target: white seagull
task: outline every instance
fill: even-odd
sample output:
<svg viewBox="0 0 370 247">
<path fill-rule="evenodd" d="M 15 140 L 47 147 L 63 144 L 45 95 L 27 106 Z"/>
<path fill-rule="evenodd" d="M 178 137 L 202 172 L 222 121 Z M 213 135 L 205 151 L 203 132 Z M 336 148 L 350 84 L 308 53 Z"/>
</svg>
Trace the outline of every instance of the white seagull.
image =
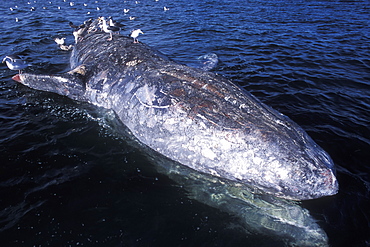
<svg viewBox="0 0 370 247">
<path fill-rule="evenodd" d="M 69 51 L 70 50 L 73 48 L 73 45 L 65 45 L 65 37 L 61 38 L 55 38 L 54 40 L 58 45 L 61 50 Z"/>
<path fill-rule="evenodd" d="M 113 32 L 116 32 L 120 30 L 120 28 L 115 26 L 109 26 L 106 21 L 105 18 L 106 17 L 100 17 L 99 20 L 102 21 L 102 30 L 107 33 L 110 33 L 110 38 L 106 39 L 110 41 L 111 41 L 113 37 Z"/>
<path fill-rule="evenodd" d="M 145 34 L 140 30 L 142 29 L 137 29 L 132 31 L 130 36 L 134 39 L 134 43 L 139 43 L 137 39 L 137 38 L 139 35 L 140 34 Z"/>
<path fill-rule="evenodd" d="M 62 38 L 55 38 L 54 41 L 59 45 L 61 45 L 65 43 L 65 39 L 67 38 L 64 37 Z"/>
<path fill-rule="evenodd" d="M 10 70 L 19 70 L 19 74 L 21 74 L 21 70 L 31 65 L 26 63 L 17 55 L 8 55 L 10 56 L 6 56 L 2 61 L 3 63 L 5 62 L 7 66 Z"/>
</svg>

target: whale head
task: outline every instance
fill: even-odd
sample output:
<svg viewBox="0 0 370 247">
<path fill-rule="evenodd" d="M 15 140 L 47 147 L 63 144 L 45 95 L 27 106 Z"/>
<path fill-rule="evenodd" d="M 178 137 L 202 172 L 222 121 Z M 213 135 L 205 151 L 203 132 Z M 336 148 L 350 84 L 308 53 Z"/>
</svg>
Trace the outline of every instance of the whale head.
<svg viewBox="0 0 370 247">
<path fill-rule="evenodd" d="M 328 154 L 318 145 L 313 141 L 303 129 L 291 120 L 281 114 L 278 121 L 272 118 L 259 126 L 265 130 L 261 133 L 260 129 L 253 131 L 249 131 L 244 139 L 253 140 L 251 144 L 247 146 L 246 150 L 243 155 L 244 160 L 243 168 L 236 172 L 241 180 L 246 184 L 250 184 L 266 192 L 282 198 L 294 200 L 305 200 L 318 198 L 337 194 L 338 190 L 338 182 L 335 175 L 334 163 Z"/>
<path fill-rule="evenodd" d="M 318 146 L 316 144 L 307 146 L 305 150 L 300 152 L 299 151 L 291 156 L 283 159 L 282 164 L 283 167 L 289 167 L 281 173 L 278 168 L 276 175 L 281 181 L 277 183 L 279 187 L 279 191 L 277 191 L 277 195 L 286 199 L 301 200 L 315 199 L 326 196 L 331 196 L 337 194 L 338 190 L 338 183 L 335 174 L 334 164 L 329 155 Z"/>
</svg>

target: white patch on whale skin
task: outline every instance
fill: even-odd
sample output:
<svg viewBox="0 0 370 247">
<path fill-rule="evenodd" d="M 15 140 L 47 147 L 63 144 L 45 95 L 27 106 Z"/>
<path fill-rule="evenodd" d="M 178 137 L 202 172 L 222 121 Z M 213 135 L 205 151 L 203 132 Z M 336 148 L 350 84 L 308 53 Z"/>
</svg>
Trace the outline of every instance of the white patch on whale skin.
<svg viewBox="0 0 370 247">
<path fill-rule="evenodd" d="M 65 83 L 68 83 L 70 80 L 66 78 L 60 76 L 56 76 L 53 78 L 58 78 L 58 81 Z"/>
<path fill-rule="evenodd" d="M 230 150 L 232 146 L 232 143 L 224 139 L 220 139 L 218 143 L 220 148 L 223 150 Z"/>
<path fill-rule="evenodd" d="M 263 161 L 264 160 L 258 157 L 254 157 L 253 159 L 253 163 L 259 166 L 262 164 Z"/>
<path fill-rule="evenodd" d="M 136 84 L 131 82 L 127 82 L 125 86 L 125 93 L 128 94 L 135 88 Z"/>
<path fill-rule="evenodd" d="M 144 86 L 139 88 L 134 94 L 134 95 L 141 104 L 146 107 L 151 108 L 167 108 L 171 105 L 166 105 L 162 106 L 153 104 L 153 103 L 157 98 L 156 94 L 157 88 L 153 86 L 151 87 L 149 87 L 146 83 Z"/>
<path fill-rule="evenodd" d="M 151 106 L 156 97 L 155 95 L 156 89 L 156 87 L 149 87 L 146 83 L 144 86 L 139 88 L 135 93 L 136 98 L 140 101 L 140 103 Z"/>
<path fill-rule="evenodd" d="M 209 159 L 213 160 L 218 156 L 209 148 L 203 148 L 201 152 L 203 156 Z"/>
<path fill-rule="evenodd" d="M 215 170 L 214 169 L 210 169 L 209 172 L 210 174 L 214 176 L 221 177 L 219 173 Z"/>
<path fill-rule="evenodd" d="M 178 121 L 178 120 L 174 118 L 168 118 L 165 120 L 165 124 L 169 124 L 172 125 L 179 122 Z"/>
<path fill-rule="evenodd" d="M 133 61 L 126 62 L 126 64 L 124 65 L 129 66 L 135 66 L 140 63 L 144 61 L 140 60 L 131 60 Z"/>
</svg>

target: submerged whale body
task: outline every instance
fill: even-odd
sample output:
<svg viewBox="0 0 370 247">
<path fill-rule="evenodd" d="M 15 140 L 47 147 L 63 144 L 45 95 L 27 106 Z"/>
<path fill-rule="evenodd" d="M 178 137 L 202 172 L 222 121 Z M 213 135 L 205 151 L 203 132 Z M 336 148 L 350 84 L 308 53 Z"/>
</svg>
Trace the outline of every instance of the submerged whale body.
<svg viewBox="0 0 370 247">
<path fill-rule="evenodd" d="M 334 165 L 328 154 L 323 150 L 292 120 L 262 103 L 250 94 L 226 79 L 213 73 L 179 64 L 142 43 L 133 43 L 133 39 L 115 34 L 112 41 L 107 41 L 108 34 L 99 30 L 99 21 L 95 20 L 78 32 L 78 36 L 70 59 L 71 71 L 58 75 L 41 75 L 22 73 L 12 78 L 34 89 L 54 92 L 79 101 L 88 102 L 98 106 L 113 110 L 119 118 L 139 141 L 167 157 L 195 170 L 251 186 L 257 192 L 263 192 L 287 199 L 300 200 L 311 199 L 336 194 L 338 190 L 338 184 L 334 172 Z"/>
</svg>

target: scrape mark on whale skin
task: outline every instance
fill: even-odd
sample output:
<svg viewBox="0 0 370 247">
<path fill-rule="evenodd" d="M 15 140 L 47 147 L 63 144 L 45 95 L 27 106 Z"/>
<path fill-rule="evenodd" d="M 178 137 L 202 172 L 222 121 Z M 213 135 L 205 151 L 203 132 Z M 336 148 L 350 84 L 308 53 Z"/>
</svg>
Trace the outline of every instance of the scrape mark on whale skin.
<svg viewBox="0 0 370 247">
<path fill-rule="evenodd" d="M 104 71 L 99 72 L 93 80 L 92 79 L 88 85 L 87 83 L 86 90 L 86 95 L 90 95 L 88 97 L 90 98 L 91 102 L 96 102 L 95 104 L 102 107 L 109 108 L 110 106 L 109 102 L 110 102 L 108 94 L 110 86 L 111 85 L 107 84 L 109 71 L 108 70 L 104 70 Z"/>
<path fill-rule="evenodd" d="M 202 89 L 218 96 L 219 97 L 224 97 L 224 93 L 222 93 L 223 90 L 212 85 L 212 80 L 209 81 L 209 83 L 203 81 L 191 75 L 186 74 L 186 72 L 181 70 L 175 71 L 170 71 L 162 70 L 161 73 L 169 75 L 182 81 L 189 84 L 198 89 Z"/>
<path fill-rule="evenodd" d="M 128 66 L 135 66 L 143 62 L 144 61 L 138 60 L 131 60 L 133 61 L 126 62 L 125 65 Z"/>
<path fill-rule="evenodd" d="M 165 109 L 171 106 L 169 105 L 161 105 L 162 101 L 164 101 L 163 97 L 160 97 L 158 92 L 158 88 L 154 87 L 155 86 L 150 87 L 146 84 L 135 91 L 134 95 L 141 104 L 149 108 Z"/>
</svg>

